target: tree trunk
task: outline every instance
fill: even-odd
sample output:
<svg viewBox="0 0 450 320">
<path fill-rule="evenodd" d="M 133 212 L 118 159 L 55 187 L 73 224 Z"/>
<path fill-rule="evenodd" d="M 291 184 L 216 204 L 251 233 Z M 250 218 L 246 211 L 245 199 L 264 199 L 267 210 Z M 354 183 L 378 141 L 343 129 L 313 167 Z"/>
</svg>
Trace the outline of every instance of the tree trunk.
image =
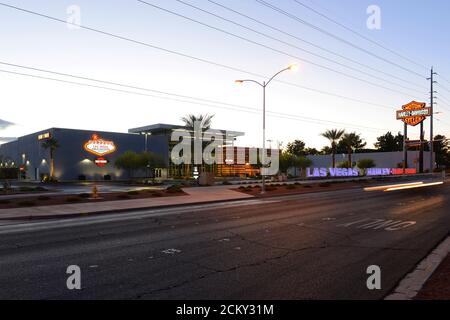
<svg viewBox="0 0 450 320">
<path fill-rule="evenodd" d="M 54 161 L 53 152 L 54 151 L 50 150 L 50 178 L 54 178 Z"/>
<path fill-rule="evenodd" d="M 348 151 L 348 168 L 352 168 L 353 167 L 352 164 L 352 151 L 350 148 Z"/>
</svg>

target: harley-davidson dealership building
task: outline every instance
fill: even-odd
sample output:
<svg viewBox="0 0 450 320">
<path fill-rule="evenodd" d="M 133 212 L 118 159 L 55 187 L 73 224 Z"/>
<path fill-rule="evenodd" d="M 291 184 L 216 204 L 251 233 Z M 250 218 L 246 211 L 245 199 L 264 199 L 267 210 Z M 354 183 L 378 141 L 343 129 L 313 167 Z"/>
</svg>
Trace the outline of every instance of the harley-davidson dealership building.
<svg viewBox="0 0 450 320">
<path fill-rule="evenodd" d="M 171 136 L 174 131 L 186 132 L 185 126 L 181 126 L 165 124 L 156 124 L 132 129 L 125 133 L 56 128 L 45 130 L 21 137 L 14 141 L 0 145 L 0 167 L 18 167 L 25 173 L 25 178 L 31 180 L 41 180 L 50 174 L 50 148 L 43 148 L 45 141 L 52 139 L 56 140 L 58 145 L 53 156 L 55 178 L 61 181 L 80 180 L 124 180 L 129 178 L 127 171 L 116 167 L 115 162 L 120 155 L 127 151 L 142 152 L 150 152 L 160 155 L 164 163 L 163 168 L 154 168 L 154 176 L 164 178 L 172 178 L 192 176 L 197 168 L 192 165 L 174 165 L 170 159 L 170 154 L 173 146 L 179 142 L 171 140 Z M 249 148 L 242 148 L 246 156 L 238 162 L 237 149 L 234 145 L 237 138 L 245 134 L 240 132 L 211 129 L 207 132 L 212 132 L 216 135 L 221 135 L 223 140 L 223 150 L 232 146 L 235 155 L 225 157 L 225 151 L 223 164 L 208 167 L 218 176 L 253 176 L 259 173 L 259 169 L 255 168 L 249 164 Z"/>
</svg>

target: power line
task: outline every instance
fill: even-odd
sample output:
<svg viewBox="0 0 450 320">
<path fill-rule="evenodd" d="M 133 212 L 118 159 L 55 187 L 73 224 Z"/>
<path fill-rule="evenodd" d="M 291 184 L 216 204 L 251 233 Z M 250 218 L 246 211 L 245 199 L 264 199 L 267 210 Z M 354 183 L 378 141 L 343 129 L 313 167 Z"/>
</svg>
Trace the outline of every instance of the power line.
<svg viewBox="0 0 450 320">
<path fill-rule="evenodd" d="M 67 24 L 75 25 L 81 28 L 128 41 L 147 46 L 170 53 L 197 60 L 203 62 L 216 65 L 225 68 L 244 73 L 251 74 L 258 77 L 263 77 L 265 76 L 253 73 L 240 69 L 217 63 L 170 50 L 139 41 L 131 39 L 100 30 L 68 22 L 63 20 L 27 10 L 2 3 L 0 5 L 1 5 L 46 18 Z M 39 76 L 15 72 L 4 70 L 0 70 L 0 72 L 36 78 L 49 80 L 84 86 L 109 90 L 125 93 L 151 97 L 153 98 L 164 99 L 186 103 L 202 105 L 223 109 L 224 107 L 203 104 L 196 102 L 157 96 L 135 92 L 93 85 Z M 280 117 L 283 117 L 294 120 L 303 119 L 303 121 L 314 121 L 317 123 L 330 123 L 344 125 L 355 128 L 363 128 L 373 130 L 387 130 L 384 129 L 360 126 L 356 126 L 352 124 L 311 118 L 302 117 L 294 115 L 270 112 Z M 302 86 L 297 84 L 284 81 L 277 81 L 279 82 L 288 85 L 297 87 L 315 92 L 353 101 L 391 109 L 390 107 L 385 106 L 361 100 L 351 98 L 336 94 L 315 89 Z M 102 81 L 85 77 L 86 80 L 97 81 Z M 110 84 L 128 86 L 126 85 L 109 82 Z M 73 76 L 71 75 L 59 73 L 54 74 Z M 220 103 L 220 102 L 209 100 L 213 103 Z M 152 90 L 149 89 L 140 88 L 140 90 Z M 159 93 L 168 94 L 161 91 Z M 200 99 L 198 98 L 190 97 L 193 99 Z M 244 110 L 236 110 L 240 112 Z"/>
<path fill-rule="evenodd" d="M 446 82 L 450 84 L 450 81 L 443 76 L 439 74 L 437 75 Z"/>
<path fill-rule="evenodd" d="M 408 68 L 402 66 L 398 64 L 371 52 L 350 42 L 327 31 L 294 15 L 287 12 L 278 7 L 275 6 L 265 1 L 261 0 L 254 0 L 257 2 L 264 6 L 265 6 L 296 21 L 320 32 L 326 35 L 346 44 L 365 53 L 374 57 L 380 60 L 390 64 L 419 77 L 423 79 L 425 76 L 414 71 Z"/>
<path fill-rule="evenodd" d="M 197 57 L 176 51 L 157 46 L 147 43 L 111 33 L 101 30 L 81 25 L 32 11 L 7 4 L 0 3 L 3 6 L 34 15 L 46 18 L 61 23 L 73 25 L 83 29 L 112 37 L 118 39 L 144 46 L 167 53 L 193 60 L 218 67 L 242 73 L 260 78 L 267 78 L 267 76 L 239 68 L 219 63 L 209 60 Z M 305 86 L 295 83 L 275 79 L 276 82 L 286 85 L 321 94 L 354 102 L 370 105 L 376 107 L 388 109 L 392 109 L 391 107 L 342 95 L 318 89 Z"/>
<path fill-rule="evenodd" d="M 446 99 L 446 98 L 441 95 L 437 97 L 434 98 L 438 100 L 438 104 L 441 108 L 442 107 L 447 110 L 450 111 L 450 101 Z M 443 101 L 444 104 L 443 105 L 439 103 L 439 101 Z"/>
<path fill-rule="evenodd" d="M 240 105 L 226 103 L 214 100 L 195 97 L 167 92 L 162 91 L 154 89 L 151 89 L 139 86 L 131 85 L 105 80 L 101 80 L 89 77 L 76 75 L 48 70 L 45 69 L 27 66 L 0 61 L 0 65 L 1 64 L 13 67 L 21 68 L 30 70 L 42 72 L 79 79 L 102 83 L 112 85 L 123 87 L 130 89 L 134 89 L 167 95 L 175 96 L 180 98 L 184 98 L 193 99 L 205 102 L 212 103 L 217 103 L 232 106 L 243 107 Z M 373 106 L 387 109 L 392 110 L 392 108 L 384 105 L 375 104 Z M 373 104 L 370 102 L 366 102 L 356 99 L 351 100 L 357 102 L 368 104 Z M 336 96 L 345 99 L 351 99 L 347 97 L 341 96 Z M 287 85 L 291 85 L 290 83 L 286 83 Z"/>
<path fill-rule="evenodd" d="M 318 45 L 289 33 L 263 22 L 216 2 L 211 0 L 206 0 L 215 5 L 251 20 L 283 34 L 305 43 L 333 55 L 346 60 L 370 70 L 416 86 L 424 90 L 424 87 L 416 83 L 402 78 L 390 73 L 386 72 L 337 53 L 322 47 Z M 222 16 L 185 2 L 181 0 L 174 0 L 176 1 L 190 7 L 240 27 L 273 40 L 284 44 L 314 56 L 350 69 L 367 75 L 367 73 L 353 67 L 341 63 L 329 58 L 297 46 L 285 41 L 254 29 Z M 398 85 L 409 90 L 417 90 L 392 82 L 388 81 L 392 84 Z M 387 80 L 376 77 L 375 78 L 385 81 Z"/>
<path fill-rule="evenodd" d="M 441 93 L 439 93 L 439 98 L 442 99 L 443 97 L 443 100 L 447 100 L 448 103 L 450 100 L 450 99 L 447 98 L 447 96 Z"/>
<path fill-rule="evenodd" d="M 256 19 L 236 10 L 219 3 L 212 0 L 206 0 L 220 7 L 257 23 L 264 26 L 281 33 L 295 39 L 331 54 L 346 60 L 365 67 L 369 69 L 383 74 L 388 75 L 399 80 L 401 80 L 410 84 L 423 88 L 425 88 L 411 81 L 406 80 L 386 72 L 371 67 L 367 65 L 350 58 L 327 49 L 316 44 L 301 38 L 291 33 L 268 24 L 260 20 Z"/>
<path fill-rule="evenodd" d="M 47 80 L 75 85 L 79 86 L 88 87 L 113 91 L 122 93 L 131 94 L 166 100 L 174 101 L 184 103 L 206 106 L 219 109 L 231 110 L 236 111 L 257 114 L 261 112 L 256 108 L 247 107 L 241 106 L 236 108 L 213 105 L 204 103 L 173 98 L 153 95 L 131 91 L 118 89 L 83 83 L 58 79 L 42 76 L 23 73 L 0 69 L 0 72 L 10 74 L 34 78 L 43 80 Z M 318 124 L 325 124 L 342 125 L 347 127 L 371 130 L 376 131 L 385 130 L 387 129 L 356 125 L 348 123 L 324 120 L 320 119 L 295 115 L 284 113 L 268 111 L 267 113 L 274 117 L 293 120 Z M 192 99 L 196 99 L 193 96 Z"/>
<path fill-rule="evenodd" d="M 445 124 L 445 125 L 450 127 L 450 123 L 445 121 L 441 119 L 435 118 L 436 121 L 437 119 L 437 121 L 442 123 Z"/>
<path fill-rule="evenodd" d="M 117 82 L 109 81 L 105 80 L 101 80 L 89 77 L 76 75 L 48 70 L 40 68 L 33 67 L 16 64 L 0 61 L 0 64 L 9 66 L 47 73 L 53 74 L 55 75 L 69 77 L 78 79 L 91 81 L 105 84 L 117 86 L 124 87 L 128 89 L 133 89 L 151 92 L 161 94 L 173 96 L 180 98 L 184 98 L 198 100 L 203 102 L 223 104 L 225 105 L 239 107 L 243 107 L 243 106 L 207 99 L 178 94 L 174 93 L 161 91 L 159 90 L 146 88 L 138 86 L 130 85 Z"/>
<path fill-rule="evenodd" d="M 303 7 L 328 20 L 350 32 L 371 43 L 409 62 L 415 65 L 423 68 L 427 69 L 429 68 L 422 64 L 415 61 L 399 53 L 380 43 L 370 38 L 351 28 L 323 13 L 309 6 L 302 2 L 297 0 L 293 0 L 294 2 Z"/>
<path fill-rule="evenodd" d="M 349 78 L 363 82 L 370 85 L 407 96 L 413 97 L 413 95 L 378 84 L 359 77 L 355 76 L 349 74 L 314 62 L 272 47 L 233 33 L 217 27 L 204 23 L 200 21 L 183 15 L 167 9 L 161 7 L 147 2 L 142 0 L 135 0 L 143 4 L 150 6 L 154 8 L 196 23 L 206 27 L 226 34 L 272 51 L 310 64 L 315 66 Z M 363 71 L 358 71 L 369 76 L 383 81 L 387 81 L 382 78 L 376 77 Z M 406 88 L 410 90 L 414 90 L 416 89 Z M 340 62 L 334 62 L 338 64 Z M 397 85 L 403 87 L 403 86 L 396 84 Z"/>
<path fill-rule="evenodd" d="M 441 88 L 448 92 L 450 92 L 450 90 L 446 88 L 446 87 L 439 83 L 437 83 L 440 87 Z"/>
</svg>

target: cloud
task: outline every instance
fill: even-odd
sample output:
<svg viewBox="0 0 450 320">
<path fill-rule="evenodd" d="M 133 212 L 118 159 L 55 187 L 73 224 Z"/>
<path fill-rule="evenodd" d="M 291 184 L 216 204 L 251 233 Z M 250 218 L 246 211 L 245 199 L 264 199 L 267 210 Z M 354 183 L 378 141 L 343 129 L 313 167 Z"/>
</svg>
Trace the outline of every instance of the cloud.
<svg viewBox="0 0 450 320">
<path fill-rule="evenodd" d="M 16 125 L 14 123 L 1 119 L 0 120 L 0 129 L 5 129 L 11 126 Z"/>
</svg>

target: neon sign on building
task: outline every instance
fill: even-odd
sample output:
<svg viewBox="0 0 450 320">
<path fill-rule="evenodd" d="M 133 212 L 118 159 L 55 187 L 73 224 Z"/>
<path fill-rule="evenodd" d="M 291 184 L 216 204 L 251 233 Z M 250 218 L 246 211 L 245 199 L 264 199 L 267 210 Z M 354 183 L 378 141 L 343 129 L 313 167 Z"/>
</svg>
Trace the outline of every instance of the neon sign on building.
<svg viewBox="0 0 450 320">
<path fill-rule="evenodd" d="M 359 176 L 359 170 L 355 169 L 339 168 L 307 168 L 306 171 L 306 176 L 309 177 L 328 177 L 326 176 L 335 177 L 349 177 Z"/>
<path fill-rule="evenodd" d="M 372 168 L 366 169 L 366 171 L 353 168 L 306 168 L 306 174 L 307 178 L 314 178 L 337 177 L 347 177 L 370 176 L 387 176 L 391 175 L 412 174 L 416 174 L 417 170 L 413 168 L 407 169 L 403 173 L 403 169 L 381 168 Z"/>
<path fill-rule="evenodd" d="M 84 149 L 88 152 L 97 156 L 101 157 L 112 153 L 116 151 L 116 147 L 113 141 L 103 139 L 96 134 L 94 134 L 91 139 L 84 144 Z"/>
</svg>

